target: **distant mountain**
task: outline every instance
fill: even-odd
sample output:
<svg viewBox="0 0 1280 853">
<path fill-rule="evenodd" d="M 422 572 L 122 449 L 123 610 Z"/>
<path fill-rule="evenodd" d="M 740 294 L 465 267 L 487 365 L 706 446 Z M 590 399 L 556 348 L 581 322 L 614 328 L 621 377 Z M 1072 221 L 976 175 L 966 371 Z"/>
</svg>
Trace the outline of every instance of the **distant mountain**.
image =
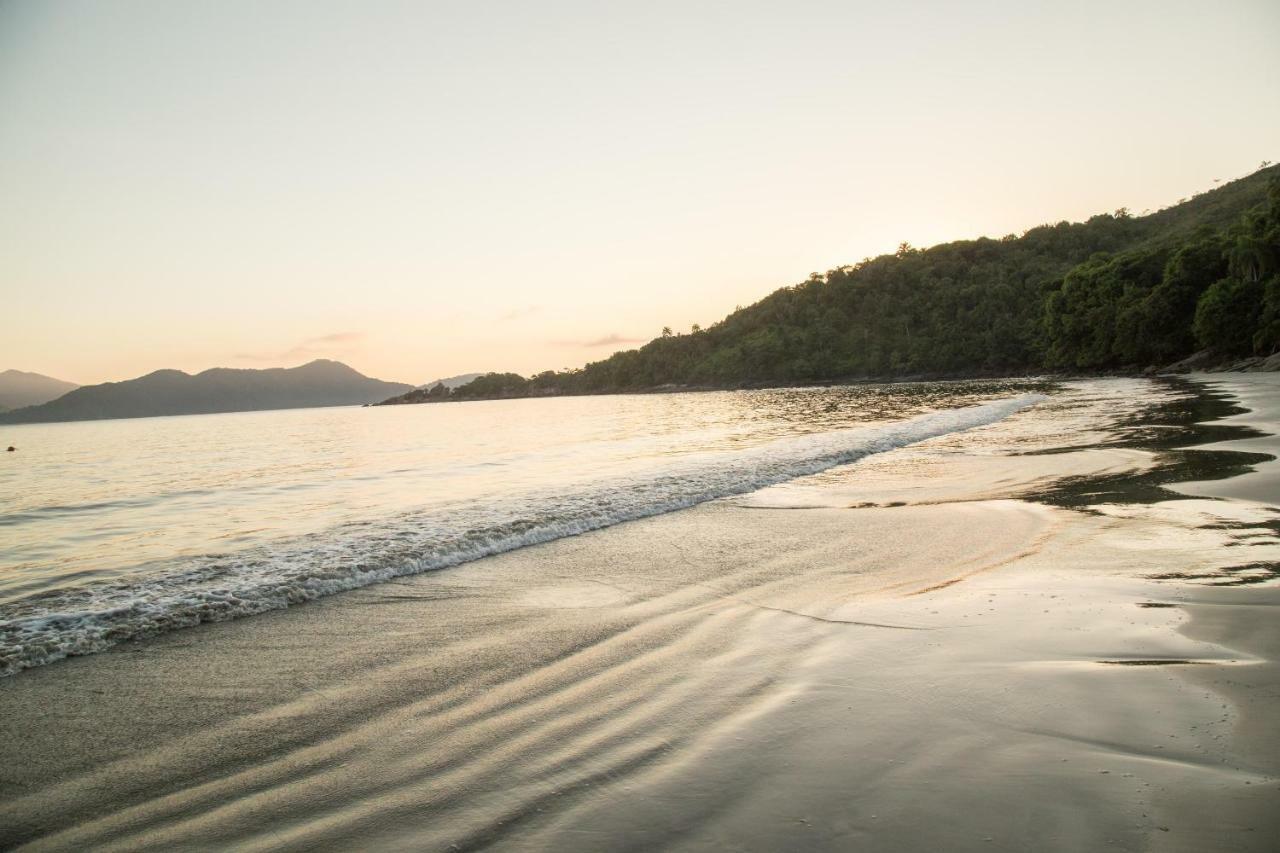
<svg viewBox="0 0 1280 853">
<path fill-rule="evenodd" d="M 411 390 L 411 385 L 368 378 L 341 362 L 317 360 L 296 368 L 248 369 L 215 368 L 193 375 L 177 370 L 161 370 L 132 380 L 80 387 L 50 402 L 0 414 L 0 423 L 27 423 L 140 417 L 366 404 Z"/>
<path fill-rule="evenodd" d="M 36 373 L 9 369 L 0 373 L 0 411 L 41 404 L 57 398 L 79 386 L 75 384 Z"/>
<path fill-rule="evenodd" d="M 426 390 L 438 384 L 444 385 L 446 389 L 451 390 L 462 385 L 468 384 L 475 379 L 483 375 L 482 373 L 467 373 L 450 377 L 437 379 L 431 381 L 418 386 L 418 390 Z"/>
</svg>

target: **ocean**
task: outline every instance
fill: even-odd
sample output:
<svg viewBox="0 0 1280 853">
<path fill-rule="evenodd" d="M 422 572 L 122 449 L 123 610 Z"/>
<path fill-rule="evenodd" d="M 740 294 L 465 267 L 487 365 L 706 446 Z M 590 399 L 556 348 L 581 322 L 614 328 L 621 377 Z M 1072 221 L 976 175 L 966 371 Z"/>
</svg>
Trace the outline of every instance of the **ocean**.
<svg viewBox="0 0 1280 853">
<path fill-rule="evenodd" d="M 893 385 L 318 410 L 40 426 L 0 436 L 20 449 L 3 458 L 4 640 L 14 674 L 0 682 L 0 847 L 67 850 L 628 849 L 1145 850 L 1169 839 L 1187 850 L 1271 850 L 1280 744 L 1272 734 L 1277 678 L 1279 384 L 1274 373 L 1210 377 Z"/>
<path fill-rule="evenodd" d="M 1042 386 L 1030 381 L 965 381 L 646 395 L 555 398 L 390 407 L 352 407 L 48 424 L 5 427 L 0 442 L 18 447 L 0 459 L 0 675 L 186 626 L 256 614 L 406 575 L 447 568 L 469 560 L 748 492 L 857 461 L 868 455 L 1000 420 L 1043 399 Z"/>
</svg>

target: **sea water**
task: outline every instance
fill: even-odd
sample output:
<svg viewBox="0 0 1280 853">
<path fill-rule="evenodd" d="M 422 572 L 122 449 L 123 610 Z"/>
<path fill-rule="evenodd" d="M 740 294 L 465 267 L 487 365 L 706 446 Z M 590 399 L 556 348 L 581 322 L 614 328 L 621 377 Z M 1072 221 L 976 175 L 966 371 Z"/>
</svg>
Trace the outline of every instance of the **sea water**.
<svg viewBox="0 0 1280 853">
<path fill-rule="evenodd" d="M 1034 383 L 974 381 L 618 396 L 573 397 L 382 407 L 347 407 L 0 427 L 0 443 L 18 448 L 0 458 L 0 675 L 177 628 L 277 609 L 334 593 L 751 491 L 924 439 L 997 421 L 1043 399 Z"/>
</svg>

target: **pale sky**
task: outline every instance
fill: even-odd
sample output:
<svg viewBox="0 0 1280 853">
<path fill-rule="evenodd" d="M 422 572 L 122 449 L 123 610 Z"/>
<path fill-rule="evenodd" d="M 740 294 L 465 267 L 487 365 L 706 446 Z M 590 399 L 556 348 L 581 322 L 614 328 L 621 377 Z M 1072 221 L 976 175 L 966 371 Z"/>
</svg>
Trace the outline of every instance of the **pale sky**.
<svg viewBox="0 0 1280 853">
<path fill-rule="evenodd" d="M 1159 208 L 1280 158 L 1280 9 L 1276 0 L 929 3 L 805 2 L 318 2 L 0 0 L 0 368 L 32 370 L 83 383 L 122 379 L 161 368 L 285 366 L 331 356 L 379 378 L 418 382 L 459 372 L 573 367 L 655 336 L 665 326 L 706 325 L 786 284 L 897 246 L 1005 233 L 1118 208 Z"/>
</svg>

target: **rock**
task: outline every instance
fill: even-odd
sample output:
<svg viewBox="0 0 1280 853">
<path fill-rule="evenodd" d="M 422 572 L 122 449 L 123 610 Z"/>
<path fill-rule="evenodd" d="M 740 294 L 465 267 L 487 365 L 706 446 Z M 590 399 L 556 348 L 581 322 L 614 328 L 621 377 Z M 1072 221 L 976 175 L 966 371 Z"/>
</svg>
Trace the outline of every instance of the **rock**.
<svg viewBox="0 0 1280 853">
<path fill-rule="evenodd" d="M 1159 373 L 1187 373 L 1196 370 L 1203 370 L 1213 365 L 1218 360 L 1211 350 L 1206 349 L 1195 353 L 1179 361 L 1173 363 L 1161 369 Z"/>
<path fill-rule="evenodd" d="M 1280 351 L 1270 356 L 1263 360 L 1261 365 L 1255 369 L 1262 371 L 1280 371 Z"/>
<path fill-rule="evenodd" d="M 14 452 L 16 451 L 16 447 L 12 446 L 8 446 L 7 448 L 7 452 Z"/>
<path fill-rule="evenodd" d="M 1220 368 L 1220 372 L 1250 372 L 1260 370 L 1264 359 L 1257 357 L 1250 357 L 1231 363 L 1230 365 Z"/>
</svg>

